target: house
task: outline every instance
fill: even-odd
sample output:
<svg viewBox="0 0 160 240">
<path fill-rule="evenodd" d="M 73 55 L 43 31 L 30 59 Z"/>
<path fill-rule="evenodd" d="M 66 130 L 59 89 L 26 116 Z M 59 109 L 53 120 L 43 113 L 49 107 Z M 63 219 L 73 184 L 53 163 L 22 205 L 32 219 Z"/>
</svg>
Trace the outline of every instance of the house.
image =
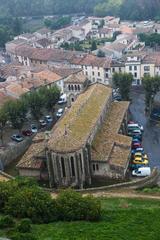
<svg viewBox="0 0 160 240">
<path fill-rule="evenodd" d="M 38 30 L 37 30 L 34 34 L 37 39 L 46 38 L 50 38 L 52 33 L 52 31 L 50 29 L 46 28 L 42 28 Z"/>
<path fill-rule="evenodd" d="M 19 40 L 17 39 L 23 40 L 32 45 L 32 44 L 36 39 L 35 35 L 30 33 L 25 33 L 20 35 L 19 35 L 15 37 L 14 36 L 14 40 Z"/>
<path fill-rule="evenodd" d="M 113 36 L 113 31 L 111 29 L 107 28 L 101 28 L 97 31 L 96 36 L 98 39 L 105 38 L 112 38 Z"/>
<path fill-rule="evenodd" d="M 16 51 L 17 47 L 18 47 L 22 46 L 27 45 L 27 41 L 23 39 L 15 39 L 17 40 L 13 40 L 11 41 L 6 43 L 5 46 L 6 52 L 10 57 L 12 62 L 16 61 L 15 57 L 16 53 Z"/>
<path fill-rule="evenodd" d="M 54 48 L 54 45 L 52 41 L 46 38 L 42 38 L 40 39 L 35 42 L 34 41 L 33 47 L 40 48 Z"/>
<path fill-rule="evenodd" d="M 64 83 L 64 93 L 66 93 L 67 97 L 67 103 L 69 107 L 73 102 L 74 102 L 78 95 L 84 91 L 88 86 L 88 82 L 89 84 L 88 78 L 82 73 L 84 72 L 80 72 L 77 74 L 73 74 L 66 78 L 65 82 Z"/>
<path fill-rule="evenodd" d="M 16 83 L 12 83 L 10 84 L 6 87 L 5 88 L 5 94 L 9 96 L 17 99 L 19 98 L 24 94 L 28 93 L 29 91 L 29 89 L 25 88 L 22 84 L 18 83 L 14 82 Z"/>
<path fill-rule="evenodd" d="M 62 44 L 65 42 L 69 42 L 72 37 L 73 37 L 72 30 L 69 28 L 63 28 L 65 29 L 61 29 L 53 33 L 51 38 L 55 45 L 55 47 L 59 48 L 61 45 Z"/>
<path fill-rule="evenodd" d="M 95 82 L 99 82 L 103 83 L 107 85 L 111 83 L 111 71 L 110 66 L 111 62 L 111 58 L 108 58 L 104 57 L 100 58 L 90 54 L 89 54 L 82 58 L 78 64 L 82 66 L 81 67 L 84 73 L 88 78 L 90 82 L 95 83 Z"/>
<path fill-rule="evenodd" d="M 66 187 L 70 186 L 75 187 L 82 188 L 86 185 L 90 185 L 94 179 L 105 179 L 106 182 L 108 178 L 125 178 L 129 163 L 131 146 L 132 139 L 124 135 L 126 131 L 128 102 L 112 102 L 112 92 L 111 88 L 99 83 L 92 85 L 79 95 L 71 107 L 65 112 L 63 117 L 58 121 L 51 131 L 51 132 L 46 135 L 45 133 L 39 133 L 38 136 L 33 139 L 33 143 L 17 165 L 20 175 L 34 177 L 41 180 L 43 176 L 49 175 L 49 182 L 51 187 Z"/>
<path fill-rule="evenodd" d="M 126 52 L 126 48 L 127 48 L 126 44 L 118 42 L 114 41 L 116 42 L 106 44 L 104 47 L 100 48 L 105 54 L 107 56 L 109 56 L 114 59 L 118 59 L 122 58 L 123 54 Z"/>
</svg>

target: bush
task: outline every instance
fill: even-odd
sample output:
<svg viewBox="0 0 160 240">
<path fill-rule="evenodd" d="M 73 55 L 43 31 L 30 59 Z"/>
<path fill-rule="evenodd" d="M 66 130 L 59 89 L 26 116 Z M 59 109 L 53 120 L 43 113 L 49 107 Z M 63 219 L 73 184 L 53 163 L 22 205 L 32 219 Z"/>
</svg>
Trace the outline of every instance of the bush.
<svg viewBox="0 0 160 240">
<path fill-rule="evenodd" d="M 27 233 L 31 232 L 31 225 L 32 223 L 30 219 L 22 219 L 18 225 L 17 228 L 18 231 L 22 233 Z"/>
<path fill-rule="evenodd" d="M 101 206 L 99 201 L 91 197 L 84 197 L 84 198 L 78 193 L 72 190 L 66 190 L 62 192 L 58 195 L 57 201 L 59 217 L 60 220 L 70 221 L 77 220 L 88 220 L 92 221 L 99 220 L 99 219 L 101 215 Z"/>
<path fill-rule="evenodd" d="M 15 223 L 12 217 L 7 215 L 5 216 L 3 216 L 0 220 L 0 228 L 8 228 L 13 227 Z"/>
<path fill-rule="evenodd" d="M 16 194 L 12 194 L 14 195 L 8 199 L 8 201 L 5 206 L 5 212 L 15 217 L 22 218 L 29 218 L 35 223 L 47 223 L 57 219 L 57 213 L 56 202 L 52 199 L 50 194 L 46 192 L 37 186 L 32 186 L 34 187 L 25 187 L 21 189 L 17 190 Z M 14 207 L 18 205 L 18 208 Z"/>
<path fill-rule="evenodd" d="M 37 239 L 33 234 L 29 233 L 22 233 L 14 232 L 16 233 L 12 233 L 9 237 L 13 240 L 37 240 Z"/>
</svg>

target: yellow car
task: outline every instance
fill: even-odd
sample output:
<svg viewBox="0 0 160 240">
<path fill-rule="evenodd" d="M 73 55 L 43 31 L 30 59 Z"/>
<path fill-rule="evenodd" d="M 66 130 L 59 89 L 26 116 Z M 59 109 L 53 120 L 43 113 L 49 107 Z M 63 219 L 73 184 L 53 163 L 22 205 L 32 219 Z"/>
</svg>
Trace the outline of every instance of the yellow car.
<svg viewBox="0 0 160 240">
<path fill-rule="evenodd" d="M 141 158 L 143 157 L 137 157 L 133 160 L 133 164 L 140 164 L 147 165 L 148 164 L 148 160 L 146 159 Z"/>
</svg>

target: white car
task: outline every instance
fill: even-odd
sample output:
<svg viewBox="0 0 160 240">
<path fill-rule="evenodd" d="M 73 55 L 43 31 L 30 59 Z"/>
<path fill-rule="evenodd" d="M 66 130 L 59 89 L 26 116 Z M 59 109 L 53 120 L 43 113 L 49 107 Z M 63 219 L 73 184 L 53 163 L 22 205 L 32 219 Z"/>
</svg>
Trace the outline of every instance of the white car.
<svg viewBox="0 0 160 240">
<path fill-rule="evenodd" d="M 56 115 L 58 118 L 62 116 L 64 110 L 61 108 L 60 109 L 59 108 L 56 114 Z"/>
<path fill-rule="evenodd" d="M 149 167 L 141 167 L 137 169 L 132 171 L 132 176 L 143 177 L 152 175 L 151 174 L 151 168 Z"/>
<path fill-rule="evenodd" d="M 32 133 L 37 133 L 38 132 L 38 128 L 35 126 L 37 125 L 31 124 L 31 129 Z"/>
<path fill-rule="evenodd" d="M 46 115 L 45 118 L 48 123 L 50 123 L 54 120 L 53 119 L 50 115 Z"/>
</svg>

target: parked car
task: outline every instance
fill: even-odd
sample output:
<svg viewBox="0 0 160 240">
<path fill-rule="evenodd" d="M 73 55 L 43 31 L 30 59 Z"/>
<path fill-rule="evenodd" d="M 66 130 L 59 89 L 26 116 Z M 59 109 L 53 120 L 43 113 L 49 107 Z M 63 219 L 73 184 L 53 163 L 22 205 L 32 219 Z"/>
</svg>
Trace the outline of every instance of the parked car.
<svg viewBox="0 0 160 240">
<path fill-rule="evenodd" d="M 43 128 L 44 127 L 48 124 L 47 123 L 45 120 L 39 120 L 40 126 L 41 127 Z"/>
<path fill-rule="evenodd" d="M 31 124 L 31 129 L 32 133 L 37 133 L 38 132 L 38 128 L 35 126 L 37 125 Z"/>
<path fill-rule="evenodd" d="M 59 108 L 56 114 L 56 115 L 58 118 L 62 116 L 64 110 L 61 108 L 60 109 Z"/>
<path fill-rule="evenodd" d="M 24 140 L 24 138 L 19 134 L 13 134 L 11 137 L 12 140 L 18 142 L 20 142 Z"/>
<path fill-rule="evenodd" d="M 150 176 L 151 174 L 151 168 L 149 167 L 141 167 L 137 169 L 132 171 L 132 175 L 134 176 L 141 177 Z"/>
<path fill-rule="evenodd" d="M 131 122 L 129 122 L 127 126 L 128 130 L 128 131 L 136 129 L 140 129 L 142 132 L 144 130 L 143 126 L 137 123 Z"/>
<path fill-rule="evenodd" d="M 67 103 L 67 98 L 66 94 L 62 94 L 64 95 L 61 95 L 59 100 L 58 103 L 58 104 L 62 104 Z"/>
<path fill-rule="evenodd" d="M 144 159 L 141 157 L 137 157 L 133 160 L 133 164 L 140 164 L 147 165 L 148 164 L 148 160 Z"/>
<path fill-rule="evenodd" d="M 144 149 L 141 147 L 134 149 L 130 152 L 133 154 L 135 154 L 137 152 L 142 152 L 140 153 L 144 154 Z"/>
<path fill-rule="evenodd" d="M 48 123 L 49 123 L 53 122 L 53 118 L 49 115 L 46 115 L 45 118 L 47 122 Z"/>
<path fill-rule="evenodd" d="M 30 136 L 34 133 L 30 130 L 23 130 L 22 133 L 24 136 Z"/>
<path fill-rule="evenodd" d="M 140 147 L 142 147 L 141 143 L 133 143 L 132 145 L 132 149 L 142 148 Z"/>
</svg>

